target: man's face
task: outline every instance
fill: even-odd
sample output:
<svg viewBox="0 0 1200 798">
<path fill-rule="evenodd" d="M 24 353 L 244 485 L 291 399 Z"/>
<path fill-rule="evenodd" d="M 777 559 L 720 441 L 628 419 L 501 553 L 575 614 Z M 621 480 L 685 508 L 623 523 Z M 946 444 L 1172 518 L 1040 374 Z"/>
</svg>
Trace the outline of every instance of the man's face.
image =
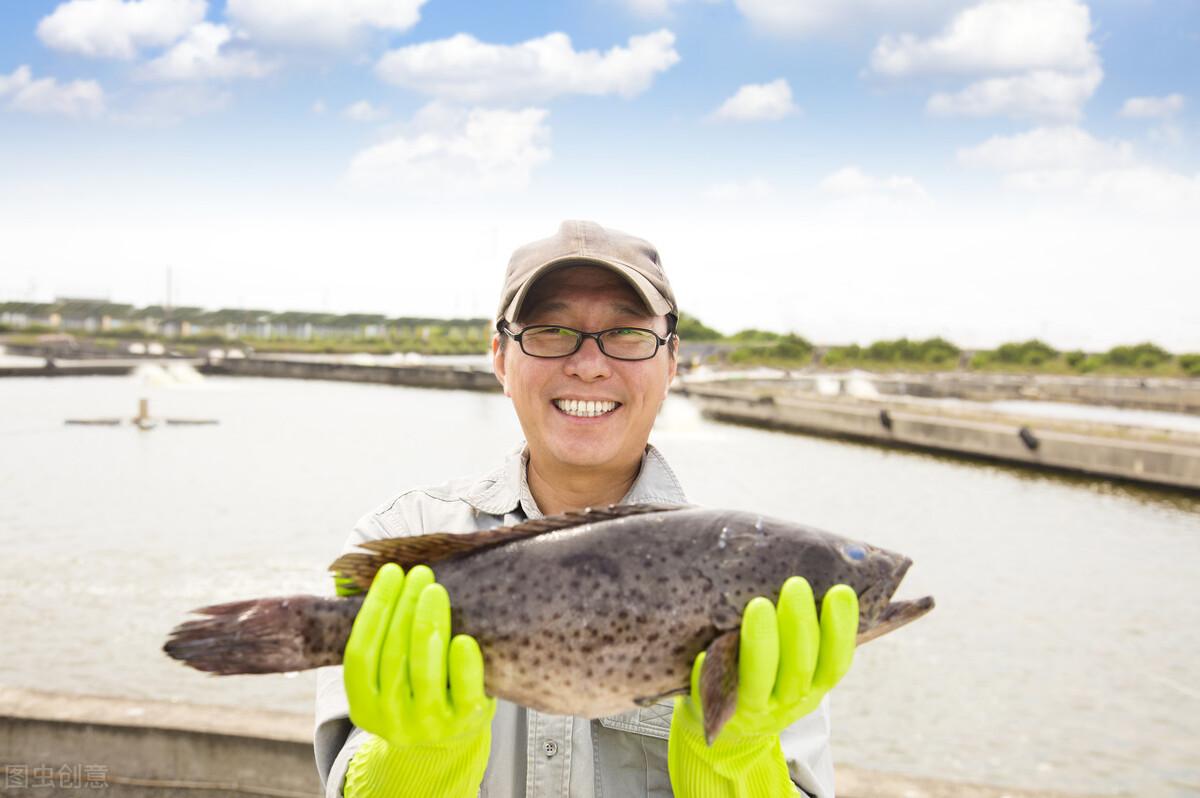
<svg viewBox="0 0 1200 798">
<path fill-rule="evenodd" d="M 494 368 L 514 406 L 531 451 L 542 466 L 595 467 L 621 465 L 640 460 L 657 413 L 677 368 L 665 345 L 650 360 L 622 361 L 603 355 L 594 339 L 586 339 L 575 354 L 558 359 L 537 358 L 526 355 L 515 341 L 508 340 L 502 353 L 493 339 Z M 624 326 L 650 328 L 664 338 L 667 331 L 666 316 L 653 316 L 631 286 L 620 276 L 603 267 L 574 266 L 557 269 L 538 280 L 524 301 L 520 323 L 512 326 L 517 330 L 537 324 L 554 324 L 590 332 Z M 616 402 L 615 409 L 593 417 L 573 416 L 559 406 L 568 400 Z"/>
</svg>

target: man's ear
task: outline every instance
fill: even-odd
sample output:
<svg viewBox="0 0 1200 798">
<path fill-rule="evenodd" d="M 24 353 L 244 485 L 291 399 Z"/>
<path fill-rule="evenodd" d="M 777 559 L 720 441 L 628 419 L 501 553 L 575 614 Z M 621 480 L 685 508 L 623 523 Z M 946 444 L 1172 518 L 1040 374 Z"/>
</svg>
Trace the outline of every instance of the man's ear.
<svg viewBox="0 0 1200 798">
<path fill-rule="evenodd" d="M 507 387 L 506 381 L 505 358 L 505 350 L 500 347 L 500 333 L 493 334 L 491 343 L 492 365 L 494 374 L 497 378 L 501 385 L 505 396 L 511 396 Z"/>
</svg>

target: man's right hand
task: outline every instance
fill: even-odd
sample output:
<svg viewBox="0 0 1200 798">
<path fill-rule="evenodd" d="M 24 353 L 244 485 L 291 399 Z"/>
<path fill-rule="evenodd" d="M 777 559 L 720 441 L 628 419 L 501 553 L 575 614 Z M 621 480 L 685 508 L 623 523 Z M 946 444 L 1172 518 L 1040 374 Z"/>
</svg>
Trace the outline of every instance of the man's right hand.
<svg viewBox="0 0 1200 798">
<path fill-rule="evenodd" d="M 361 796 L 476 796 L 490 752 L 490 729 L 497 702 L 484 693 L 483 658 L 477 642 L 468 635 L 451 636 L 450 598 L 428 567 L 419 564 L 406 576 L 398 565 L 388 564 L 379 569 L 356 618 L 344 654 L 344 681 L 352 723 L 376 736 L 357 750 L 348 769 L 344 794 L 349 798 Z"/>
</svg>

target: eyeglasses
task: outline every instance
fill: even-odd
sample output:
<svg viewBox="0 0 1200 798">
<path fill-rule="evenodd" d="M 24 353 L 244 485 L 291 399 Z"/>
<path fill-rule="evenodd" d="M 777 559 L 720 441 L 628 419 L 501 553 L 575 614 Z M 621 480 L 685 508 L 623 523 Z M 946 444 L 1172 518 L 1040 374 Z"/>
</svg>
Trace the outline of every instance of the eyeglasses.
<svg viewBox="0 0 1200 798">
<path fill-rule="evenodd" d="M 618 327 L 595 332 L 586 332 L 558 325 L 532 325 L 514 334 L 502 321 L 497 326 L 498 331 L 512 337 L 526 355 L 541 358 L 559 358 L 569 356 L 578 351 L 586 338 L 595 339 L 602 353 L 615 359 L 630 361 L 646 360 L 654 357 L 660 345 L 666 345 L 674 333 L 670 330 L 664 339 L 653 330 L 634 327 Z"/>
</svg>

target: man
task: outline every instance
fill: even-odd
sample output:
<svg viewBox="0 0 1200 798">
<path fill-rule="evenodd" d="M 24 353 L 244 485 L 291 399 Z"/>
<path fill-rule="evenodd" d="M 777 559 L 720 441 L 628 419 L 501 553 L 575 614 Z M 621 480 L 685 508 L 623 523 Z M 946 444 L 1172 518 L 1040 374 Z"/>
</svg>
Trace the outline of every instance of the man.
<svg viewBox="0 0 1200 798">
<path fill-rule="evenodd" d="M 546 715 L 485 696 L 483 658 L 474 640 L 449 629 L 452 599 L 423 565 L 404 574 L 392 564 L 379 571 L 355 623 L 342 666 L 320 670 L 314 750 L 327 795 L 366 796 L 637 796 L 802 795 L 833 798 L 827 703 L 822 698 L 849 666 L 858 616 L 855 594 L 840 585 L 825 596 L 819 628 L 811 591 L 802 578 L 787 581 L 777 607 L 761 597 L 743 612 L 737 711 L 710 748 L 703 738 L 698 694 L 598 720 Z M 611 503 L 687 503 L 677 478 L 647 438 L 676 371 L 678 307 L 656 251 L 648 242 L 587 222 L 569 221 L 553 236 L 517 249 L 509 263 L 492 346 L 494 370 L 516 410 L 527 442 L 487 476 L 408 491 L 363 517 L 347 541 L 346 550 L 365 540 L 438 531 L 473 531 Z"/>
</svg>

